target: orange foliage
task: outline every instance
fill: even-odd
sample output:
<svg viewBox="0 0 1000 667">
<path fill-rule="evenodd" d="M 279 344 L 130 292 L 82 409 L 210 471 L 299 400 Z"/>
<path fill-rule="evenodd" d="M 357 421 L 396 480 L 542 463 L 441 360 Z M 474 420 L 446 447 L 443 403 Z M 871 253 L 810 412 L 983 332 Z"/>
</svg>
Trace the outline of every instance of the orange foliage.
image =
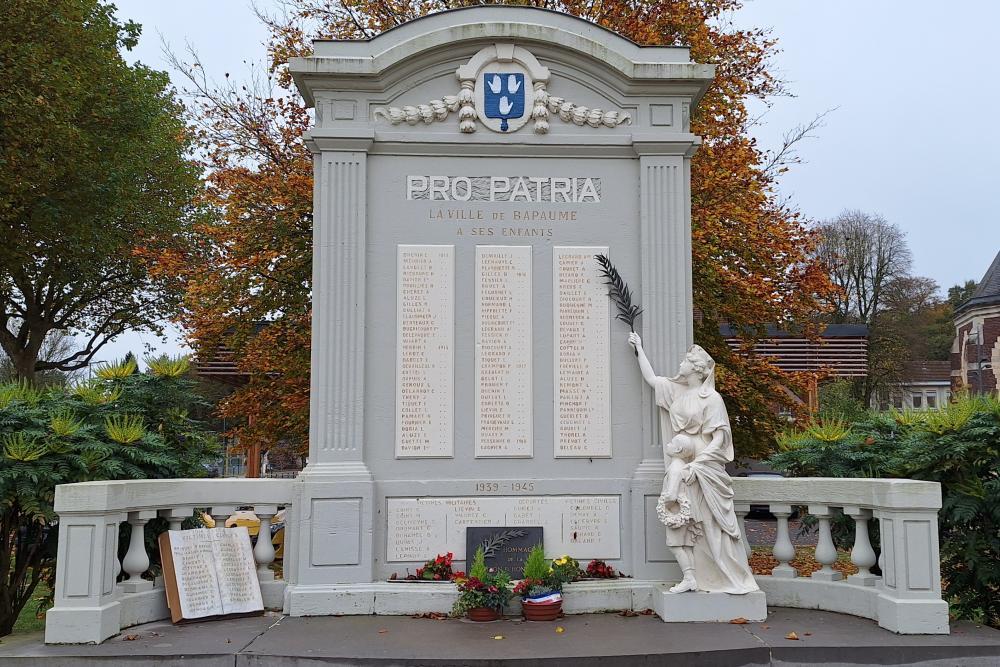
<svg viewBox="0 0 1000 667">
<path fill-rule="evenodd" d="M 768 68 L 776 46 L 765 30 L 735 30 L 725 19 L 740 7 L 738 0 L 618 0 L 549 2 L 542 0 L 519 3 L 576 14 L 644 44 L 688 44 L 694 60 L 717 65 L 717 77 L 692 117 L 692 131 L 705 139 L 692 164 L 694 302 L 704 316 L 695 337 L 720 363 L 719 388 L 727 398 L 741 455 L 762 452 L 779 424 L 771 409 L 776 406 L 796 407 L 780 386 L 801 387 L 799 378 L 784 375 L 764 359 L 732 355 L 719 335 L 718 324 L 727 322 L 753 336 L 765 324 L 809 323 L 821 309 L 818 299 L 832 289 L 822 269 L 809 258 L 814 240 L 799 216 L 776 199 L 773 185 L 785 162 L 761 150 L 749 136 L 748 98 L 764 99 L 784 92 Z M 200 251 L 164 258 L 164 269 L 180 281 L 187 297 L 183 323 L 202 346 L 226 339 L 253 380 L 227 400 L 221 409 L 228 416 L 254 416 L 254 427 L 237 429 L 245 444 L 253 438 L 266 446 L 283 441 L 304 451 L 307 439 L 312 160 L 300 137 L 309 122 L 299 99 L 276 99 L 266 90 L 211 89 L 195 70 L 201 138 L 210 172 L 206 202 L 212 213 L 198 230 Z M 308 54 L 313 37 L 364 38 L 430 12 L 483 3 L 462 1 L 287 0 L 280 18 L 263 17 L 271 31 L 271 73 L 282 87 L 291 85 L 285 65 L 290 57 Z M 265 320 L 278 323 L 258 333 L 254 323 Z"/>
</svg>

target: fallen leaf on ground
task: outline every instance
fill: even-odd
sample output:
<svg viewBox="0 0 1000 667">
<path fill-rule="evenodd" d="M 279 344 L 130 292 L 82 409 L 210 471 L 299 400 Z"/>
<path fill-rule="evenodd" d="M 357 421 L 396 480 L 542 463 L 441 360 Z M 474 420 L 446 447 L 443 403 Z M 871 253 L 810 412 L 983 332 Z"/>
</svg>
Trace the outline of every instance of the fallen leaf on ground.
<svg viewBox="0 0 1000 667">
<path fill-rule="evenodd" d="M 383 634 L 388 633 L 388 629 L 386 629 L 382 628 L 384 629 L 379 629 L 378 632 L 379 634 Z"/>
<path fill-rule="evenodd" d="M 806 636 L 810 636 L 813 634 L 810 632 L 804 632 L 803 635 Z"/>
<path fill-rule="evenodd" d="M 789 632 L 789 633 L 785 635 L 785 639 L 790 640 L 798 640 L 799 638 L 795 632 Z"/>
<path fill-rule="evenodd" d="M 423 613 L 419 613 L 412 616 L 412 618 L 417 619 L 444 620 L 445 620 L 449 617 L 446 614 L 438 612 L 427 612 Z"/>
<path fill-rule="evenodd" d="M 229 638 L 227 638 L 226 643 L 228 644 L 232 643 L 232 640 Z"/>
<path fill-rule="evenodd" d="M 634 617 L 639 615 L 639 613 L 629 609 L 625 609 L 618 613 L 620 616 L 627 617 Z"/>
<path fill-rule="evenodd" d="M 642 615 L 650 616 L 655 614 L 654 610 L 650 608 L 647 608 L 643 610 L 639 613 Z"/>
<path fill-rule="evenodd" d="M 134 641 L 140 638 L 140 635 L 136 634 L 129 634 L 124 636 L 123 640 L 126 641 Z"/>
<path fill-rule="evenodd" d="M 495 640 L 503 640 L 505 637 L 502 635 L 494 635 L 493 638 Z"/>
<path fill-rule="evenodd" d="M 739 617 L 732 619 L 728 622 L 731 624 L 747 624 L 748 622 L 747 618 L 742 617 Z"/>
<path fill-rule="evenodd" d="M 565 629 L 561 626 L 557 626 L 555 630 L 556 633 L 560 633 L 560 634 L 565 632 Z"/>
<path fill-rule="evenodd" d="M 761 629 L 765 630 L 770 629 L 770 626 L 768 625 L 763 625 L 762 624 Z"/>
</svg>

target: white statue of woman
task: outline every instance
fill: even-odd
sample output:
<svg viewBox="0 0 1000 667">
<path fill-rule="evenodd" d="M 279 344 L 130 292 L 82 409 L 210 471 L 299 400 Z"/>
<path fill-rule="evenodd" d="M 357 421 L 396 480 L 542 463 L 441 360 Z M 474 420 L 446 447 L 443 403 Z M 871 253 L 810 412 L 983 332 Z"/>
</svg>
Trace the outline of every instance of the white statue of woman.
<svg viewBox="0 0 1000 667">
<path fill-rule="evenodd" d="M 734 459 L 734 450 L 730 423 L 723 399 L 715 389 L 715 361 L 697 344 L 691 347 L 680 364 L 678 375 L 669 378 L 656 376 L 645 353 L 639 335 L 631 333 L 628 340 L 635 350 L 642 377 L 653 389 L 656 403 L 659 408 L 666 469 L 662 493 L 657 506 L 658 517 L 666 525 L 666 544 L 672 551 L 683 573 L 683 580 L 669 590 L 674 593 L 697 590 L 741 594 L 759 590 L 749 567 L 734 506 L 734 491 L 724 465 Z"/>
</svg>

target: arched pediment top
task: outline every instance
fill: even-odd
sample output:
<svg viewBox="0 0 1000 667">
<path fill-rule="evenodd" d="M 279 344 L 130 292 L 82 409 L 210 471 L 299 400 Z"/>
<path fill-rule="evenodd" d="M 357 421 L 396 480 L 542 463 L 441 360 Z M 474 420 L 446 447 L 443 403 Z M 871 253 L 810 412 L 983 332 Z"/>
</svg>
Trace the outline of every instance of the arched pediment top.
<svg viewBox="0 0 1000 667">
<path fill-rule="evenodd" d="M 511 57 L 525 53 L 534 63 L 521 62 L 528 69 L 546 70 L 530 53 L 532 45 L 543 44 L 566 51 L 574 57 L 581 57 L 597 62 L 624 80 L 649 85 L 685 82 L 703 90 L 714 76 L 714 66 L 692 63 L 687 47 L 640 46 L 617 34 L 588 21 L 566 14 L 534 8 L 502 6 L 479 6 L 433 14 L 399 26 L 368 40 L 316 40 L 312 57 L 291 59 L 290 67 L 297 84 L 307 101 L 311 103 L 311 80 L 318 78 L 359 78 L 377 80 L 398 65 L 426 58 L 428 65 L 440 58 L 442 49 L 463 44 L 484 44 L 484 51 L 502 44 L 512 45 Z"/>
</svg>

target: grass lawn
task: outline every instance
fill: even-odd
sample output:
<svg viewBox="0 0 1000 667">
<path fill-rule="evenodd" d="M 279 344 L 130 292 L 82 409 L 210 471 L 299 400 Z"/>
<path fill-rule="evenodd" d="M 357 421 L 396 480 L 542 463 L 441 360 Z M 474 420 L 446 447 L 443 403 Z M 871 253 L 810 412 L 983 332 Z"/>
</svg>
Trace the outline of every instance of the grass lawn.
<svg viewBox="0 0 1000 667">
<path fill-rule="evenodd" d="M 49 591 L 47 586 L 42 582 L 37 586 L 31 599 L 22 610 L 16 622 L 12 634 L 30 633 L 44 630 L 44 614 L 41 619 L 37 617 L 39 601 L 48 595 Z"/>
</svg>

